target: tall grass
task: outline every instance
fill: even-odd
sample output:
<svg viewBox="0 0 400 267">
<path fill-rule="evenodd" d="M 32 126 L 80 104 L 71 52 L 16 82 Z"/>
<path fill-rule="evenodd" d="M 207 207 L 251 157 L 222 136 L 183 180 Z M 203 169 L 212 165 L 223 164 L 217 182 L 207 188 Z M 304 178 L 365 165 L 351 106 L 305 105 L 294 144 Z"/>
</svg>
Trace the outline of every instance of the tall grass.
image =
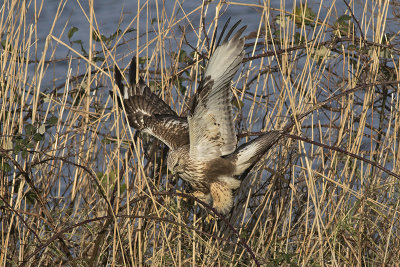
<svg viewBox="0 0 400 267">
<path fill-rule="evenodd" d="M 334 2 L 330 1 L 295 3 L 281 1 L 279 8 L 271 8 L 268 2 L 239 2 L 200 4 L 191 10 L 183 9 L 183 1 L 168 2 L 174 8 L 168 13 L 163 1 L 140 2 L 134 16 L 126 18 L 121 10 L 121 26 L 116 25 L 114 34 L 104 35 L 99 28 L 93 0 L 87 6 L 78 5 L 87 21 L 87 25 L 75 25 L 73 21 L 60 23 L 65 8 L 76 2 L 61 0 L 45 41 L 38 26 L 47 2 L 6 0 L 0 8 L 1 70 L 0 202 L 1 224 L 0 262 L 2 266 L 66 266 L 134 266 L 141 265 L 164 266 L 281 266 L 349 266 L 381 266 L 396 265 L 400 262 L 399 195 L 400 63 L 399 34 L 387 25 L 399 25 L 398 1 Z M 235 122 L 242 143 L 254 135 L 293 124 L 290 130 L 243 180 L 241 188 L 235 192 L 235 207 L 224 219 L 208 208 L 200 208 L 197 201 L 180 192 L 188 192 L 187 185 L 166 172 L 166 147 L 153 138 L 137 133 L 127 125 L 124 113 L 117 108 L 118 95 L 113 80 L 113 65 L 118 64 L 123 70 L 133 54 L 137 54 L 141 74 L 154 90 L 181 115 L 186 114 L 187 104 L 198 85 L 216 25 L 225 23 L 231 9 L 242 9 L 243 16 L 250 11 L 259 18 L 259 25 L 246 29 L 246 55 L 242 69 L 233 82 Z M 48 77 L 60 64 L 65 67 L 65 76 Z M 85 40 L 77 38 L 76 31 L 85 26 L 90 33 Z M 120 54 L 121 45 L 128 47 L 129 53 Z M 238 14 L 232 20 L 242 19 Z"/>
</svg>

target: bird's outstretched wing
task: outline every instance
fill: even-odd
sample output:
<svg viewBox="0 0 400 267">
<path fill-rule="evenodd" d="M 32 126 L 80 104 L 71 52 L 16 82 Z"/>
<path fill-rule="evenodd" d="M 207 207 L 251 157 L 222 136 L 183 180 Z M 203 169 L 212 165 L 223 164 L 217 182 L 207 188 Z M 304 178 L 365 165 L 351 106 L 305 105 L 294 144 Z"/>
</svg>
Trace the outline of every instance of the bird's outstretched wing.
<svg viewBox="0 0 400 267">
<path fill-rule="evenodd" d="M 141 77 L 138 82 L 136 79 L 136 62 L 135 57 L 131 61 L 129 73 L 129 86 L 125 86 L 122 82 L 122 76 L 117 66 L 115 66 L 115 81 L 123 98 L 122 104 L 119 100 L 120 107 L 124 106 L 130 125 L 143 132 L 150 134 L 164 142 L 170 148 L 175 149 L 189 143 L 189 133 L 187 120 L 178 116 L 164 101 L 155 94 L 151 92 L 150 88 L 145 83 Z"/>
<path fill-rule="evenodd" d="M 240 22 L 240 21 L 234 25 L 225 38 L 221 45 L 216 48 L 209 61 L 202 81 L 196 94 L 190 116 L 188 118 L 189 124 L 190 146 L 190 155 L 198 159 L 210 159 L 229 154 L 235 150 L 237 144 L 237 140 L 233 122 L 230 84 L 242 61 L 244 54 L 244 38 L 240 38 L 246 26 L 238 30 L 229 41 L 230 36 Z M 224 31 L 229 22 L 224 26 Z"/>
</svg>

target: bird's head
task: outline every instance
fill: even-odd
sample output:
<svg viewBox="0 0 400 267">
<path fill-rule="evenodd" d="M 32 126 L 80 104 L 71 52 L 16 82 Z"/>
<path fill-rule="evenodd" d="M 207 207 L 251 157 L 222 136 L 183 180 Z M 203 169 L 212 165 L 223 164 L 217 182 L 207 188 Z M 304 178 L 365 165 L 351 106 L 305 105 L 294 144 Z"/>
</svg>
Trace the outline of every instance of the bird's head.
<svg viewBox="0 0 400 267">
<path fill-rule="evenodd" d="M 178 149 L 170 151 L 167 160 L 167 165 L 169 170 L 175 175 L 179 175 L 183 173 L 184 173 L 185 157 L 183 151 L 180 150 L 182 149 Z"/>
</svg>

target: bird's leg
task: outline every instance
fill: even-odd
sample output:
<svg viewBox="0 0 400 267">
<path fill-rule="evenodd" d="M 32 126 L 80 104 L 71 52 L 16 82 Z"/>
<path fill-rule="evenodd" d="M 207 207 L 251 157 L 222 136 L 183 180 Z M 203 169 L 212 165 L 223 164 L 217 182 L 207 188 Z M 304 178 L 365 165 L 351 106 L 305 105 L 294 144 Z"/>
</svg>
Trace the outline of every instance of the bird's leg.
<svg viewBox="0 0 400 267">
<path fill-rule="evenodd" d="M 211 195 L 209 191 L 207 192 L 209 193 L 204 193 L 203 191 L 197 190 L 192 192 L 191 191 L 191 195 L 205 203 L 209 205 L 211 205 L 212 201 Z M 208 214 L 205 219 L 208 223 L 209 223 L 214 220 L 215 220 L 214 215 L 213 217 L 212 213 L 208 213 Z M 204 206 L 200 204 L 202 203 L 197 203 L 199 204 L 202 206 Z M 206 208 L 205 206 L 204 208 Z"/>
<path fill-rule="evenodd" d="M 207 205 L 211 205 L 212 200 L 211 195 L 209 192 L 207 193 L 204 192 L 199 190 L 196 190 L 191 192 L 188 194 L 199 200 L 207 204 Z M 185 197 L 178 197 L 181 198 L 183 200 L 188 201 L 189 199 Z M 179 190 L 175 190 L 179 193 L 183 193 Z M 198 201 L 195 201 L 195 203 L 197 203 L 202 206 Z"/>
<path fill-rule="evenodd" d="M 197 190 L 192 192 L 191 191 L 191 195 L 196 198 L 206 203 L 207 204 L 211 204 L 211 194 L 209 193 L 204 193 L 203 191 Z"/>
</svg>

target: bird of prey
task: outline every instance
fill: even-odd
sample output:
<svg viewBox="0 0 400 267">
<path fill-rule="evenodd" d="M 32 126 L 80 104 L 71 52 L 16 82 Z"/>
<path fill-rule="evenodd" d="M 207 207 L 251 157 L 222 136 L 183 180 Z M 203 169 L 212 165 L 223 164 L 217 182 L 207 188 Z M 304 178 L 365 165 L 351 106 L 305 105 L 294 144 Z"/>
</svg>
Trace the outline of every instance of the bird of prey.
<svg viewBox="0 0 400 267">
<path fill-rule="evenodd" d="M 216 211 L 222 214 L 228 213 L 233 205 L 233 199 L 232 190 L 239 188 L 241 181 L 238 177 L 250 170 L 254 165 L 276 142 L 283 133 L 279 131 L 271 131 L 237 147 L 238 142 L 234 126 L 231 100 L 232 96 L 231 87 L 231 81 L 238 69 L 244 56 L 244 37 L 240 37 L 247 26 L 242 27 L 230 38 L 240 22 L 236 23 L 229 31 L 220 45 L 220 43 L 229 22 L 225 24 L 217 45 L 208 62 L 201 82 L 195 95 L 187 118 L 178 116 L 164 101 L 151 91 L 142 78 L 136 79 L 136 63 L 134 58 L 131 63 L 129 73 L 129 86 L 123 86 L 121 73 L 115 65 L 115 81 L 124 100 L 118 103 L 124 107 L 130 125 L 140 131 L 151 135 L 157 138 L 167 145 L 170 149 L 167 160 L 168 169 L 189 183 L 193 189 L 192 195 L 212 206 Z"/>
</svg>

